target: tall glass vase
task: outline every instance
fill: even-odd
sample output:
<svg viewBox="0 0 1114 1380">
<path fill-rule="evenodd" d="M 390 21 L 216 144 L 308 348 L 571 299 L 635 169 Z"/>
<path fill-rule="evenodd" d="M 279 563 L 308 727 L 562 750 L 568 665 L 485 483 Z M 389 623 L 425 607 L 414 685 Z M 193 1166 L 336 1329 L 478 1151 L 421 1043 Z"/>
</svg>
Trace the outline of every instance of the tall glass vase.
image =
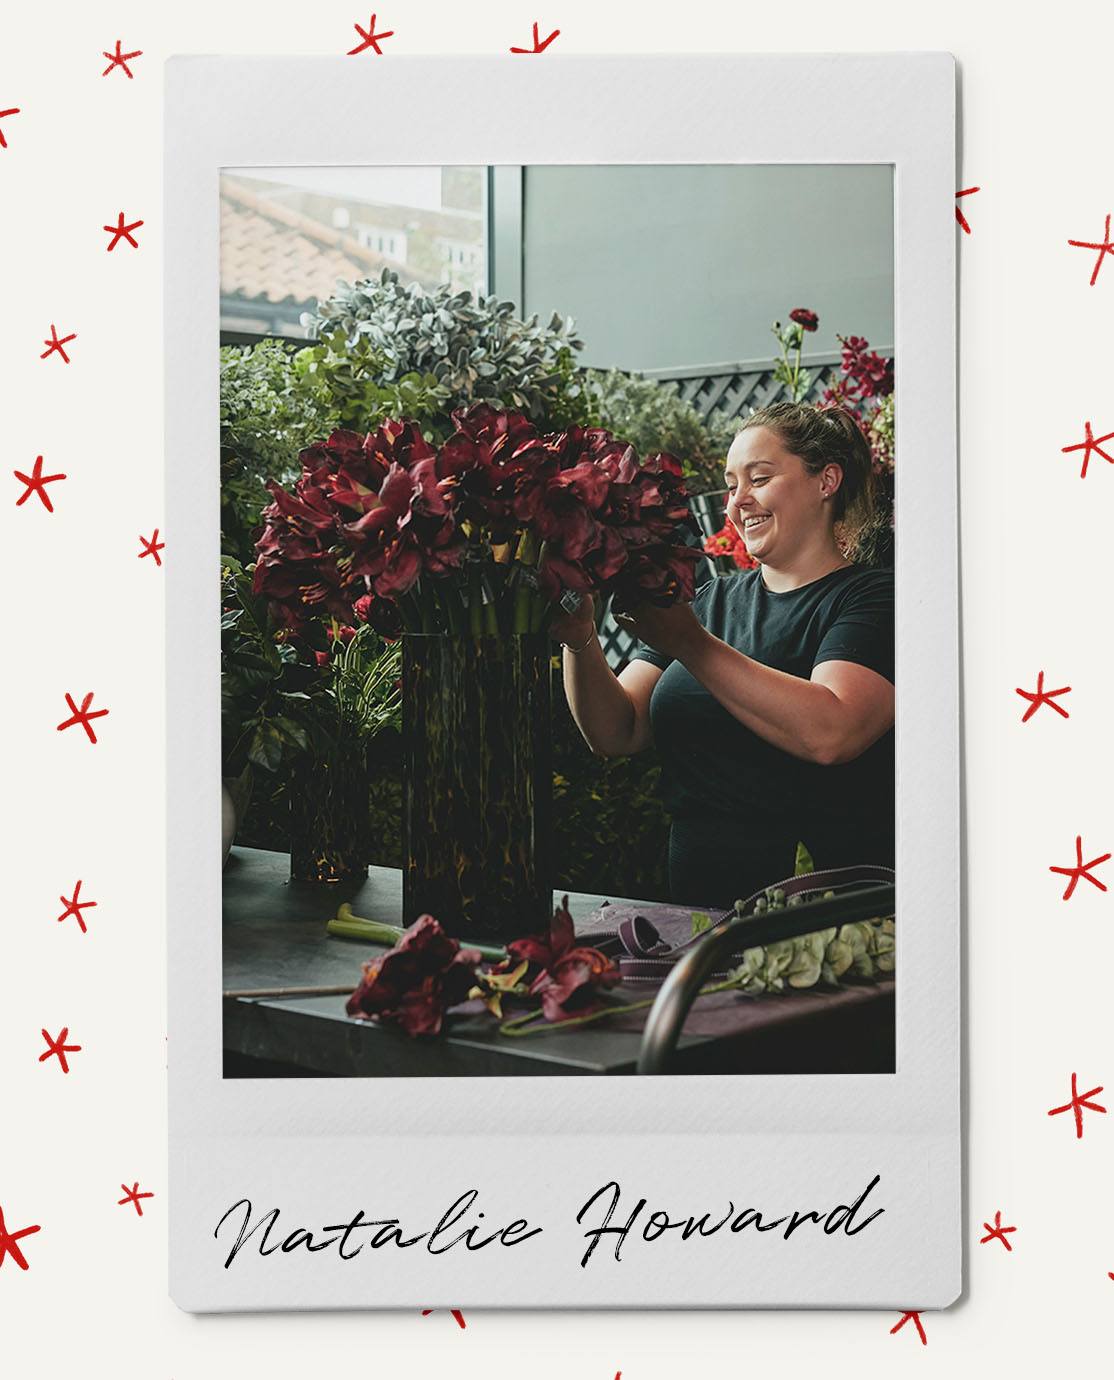
<svg viewBox="0 0 1114 1380">
<path fill-rule="evenodd" d="M 552 792 L 550 642 L 545 633 L 477 637 L 442 634 L 406 634 L 403 640 L 403 737 L 404 923 L 431 913 L 453 937 L 504 940 L 548 930 L 552 912 Z"/>
<path fill-rule="evenodd" d="M 298 757 L 292 768 L 290 783 L 291 880 L 333 883 L 366 875 L 370 843 L 368 778 L 366 744 L 354 736 L 328 746 L 318 745 Z"/>
</svg>

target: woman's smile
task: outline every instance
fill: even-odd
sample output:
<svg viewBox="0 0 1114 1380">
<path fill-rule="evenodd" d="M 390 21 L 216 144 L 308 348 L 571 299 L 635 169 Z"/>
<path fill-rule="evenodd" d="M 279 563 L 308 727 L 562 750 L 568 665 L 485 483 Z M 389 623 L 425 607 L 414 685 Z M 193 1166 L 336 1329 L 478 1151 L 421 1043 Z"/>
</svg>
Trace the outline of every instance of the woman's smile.
<svg viewBox="0 0 1114 1380">
<path fill-rule="evenodd" d="M 773 515 L 768 513 L 745 515 L 740 513 L 740 520 L 744 542 L 749 548 L 768 534 L 771 529 Z"/>
</svg>

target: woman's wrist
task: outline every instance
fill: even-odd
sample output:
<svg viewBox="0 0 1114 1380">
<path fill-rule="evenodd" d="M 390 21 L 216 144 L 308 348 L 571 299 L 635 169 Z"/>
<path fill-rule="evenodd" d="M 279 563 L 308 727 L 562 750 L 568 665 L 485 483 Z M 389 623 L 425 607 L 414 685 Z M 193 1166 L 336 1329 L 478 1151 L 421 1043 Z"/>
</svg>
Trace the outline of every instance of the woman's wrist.
<svg viewBox="0 0 1114 1380">
<path fill-rule="evenodd" d="M 596 628 L 592 625 L 585 640 L 578 646 L 571 645 L 570 643 L 562 642 L 563 648 L 574 655 L 581 653 L 596 639 Z"/>
</svg>

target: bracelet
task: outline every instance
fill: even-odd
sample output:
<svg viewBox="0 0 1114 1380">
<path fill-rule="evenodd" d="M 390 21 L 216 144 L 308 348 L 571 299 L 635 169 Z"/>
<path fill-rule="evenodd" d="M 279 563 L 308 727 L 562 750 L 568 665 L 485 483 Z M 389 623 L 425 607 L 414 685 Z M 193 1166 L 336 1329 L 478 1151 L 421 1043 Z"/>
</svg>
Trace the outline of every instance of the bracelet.
<svg viewBox="0 0 1114 1380">
<path fill-rule="evenodd" d="M 596 637 L 596 632 L 594 628 L 589 636 L 580 647 L 573 647 L 566 643 L 562 643 L 563 647 L 574 655 L 583 651 Z"/>
</svg>

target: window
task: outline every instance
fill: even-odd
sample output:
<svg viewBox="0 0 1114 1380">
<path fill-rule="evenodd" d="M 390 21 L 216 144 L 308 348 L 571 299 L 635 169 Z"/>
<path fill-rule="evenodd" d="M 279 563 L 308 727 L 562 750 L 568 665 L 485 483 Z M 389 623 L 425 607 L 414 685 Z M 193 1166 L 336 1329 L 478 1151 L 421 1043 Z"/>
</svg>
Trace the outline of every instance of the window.
<svg viewBox="0 0 1114 1380">
<path fill-rule="evenodd" d="M 407 235 L 403 232 L 359 223 L 356 227 L 357 242 L 363 246 L 389 258 L 395 259 L 402 263 L 406 262 Z"/>
<path fill-rule="evenodd" d="M 335 292 L 337 279 L 347 282 L 377 276 L 387 264 L 404 283 L 417 282 L 430 289 L 442 283 L 479 295 L 487 293 L 488 224 L 487 169 L 475 166 L 439 167 L 314 167 L 224 169 L 221 179 L 221 328 L 239 334 L 273 334 L 281 316 L 284 332 L 301 336 L 300 312 L 313 312 L 319 299 Z"/>
</svg>

